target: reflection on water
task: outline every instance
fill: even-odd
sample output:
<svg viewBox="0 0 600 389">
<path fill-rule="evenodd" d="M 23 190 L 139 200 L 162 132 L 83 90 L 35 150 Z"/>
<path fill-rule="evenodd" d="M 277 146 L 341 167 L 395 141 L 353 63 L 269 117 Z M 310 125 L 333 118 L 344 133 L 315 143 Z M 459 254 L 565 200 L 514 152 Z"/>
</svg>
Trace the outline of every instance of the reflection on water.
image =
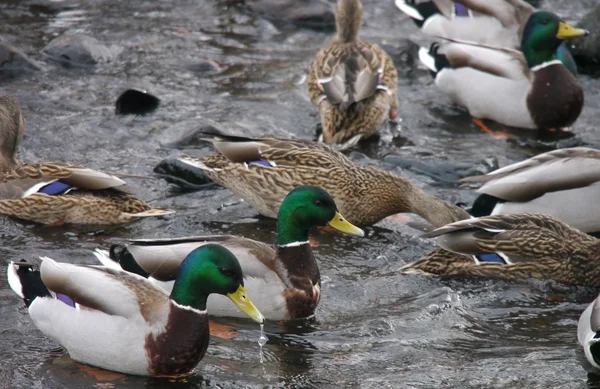
<svg viewBox="0 0 600 389">
<path fill-rule="evenodd" d="M 259 327 L 248 320 L 215 320 L 233 326 L 237 333 L 231 340 L 212 337 L 208 353 L 192 375 L 178 380 L 107 376 L 75 363 L 34 327 L 22 303 L 8 288 L 5 272 L 0 270 L 0 388 L 203 388 L 207 387 L 364 388 L 600 388 L 600 383 L 580 366 L 576 336 L 576 320 L 597 291 L 580 288 L 569 288 L 546 282 L 525 281 L 512 283 L 484 280 L 451 280 L 399 275 L 397 269 L 431 249 L 433 243 L 417 238 L 421 231 L 401 225 L 394 218 L 366 230 L 366 239 L 357 239 L 335 234 L 318 236 L 315 250 L 323 278 L 321 303 L 314 320 L 282 324 L 267 322 L 263 364 L 259 359 Z M 174 142 L 185 134 L 215 121 L 234 133 L 251 136 L 271 135 L 314 139 L 318 121 L 303 84 L 310 58 L 330 37 L 329 33 L 280 26 L 253 14 L 239 2 L 223 1 L 178 2 L 93 0 L 78 2 L 75 8 L 39 7 L 42 2 L 11 1 L 0 4 L 5 23 L 0 24 L 0 34 L 38 60 L 45 59 L 37 53 L 55 36 L 71 30 L 88 33 L 106 44 L 124 48 L 113 62 L 83 69 L 65 69 L 51 62 L 47 73 L 0 81 L 0 91 L 18 95 L 28 122 L 21 156 L 27 161 L 50 160 L 66 161 L 113 172 L 148 175 L 161 159 L 184 152 L 202 156 L 211 150 L 197 141 Z M 475 195 L 472 190 L 456 186 L 457 178 L 496 164 L 503 166 L 557 146 L 599 145 L 597 104 L 589 103 L 575 127 L 575 136 L 566 140 L 540 139 L 535 133 L 511 142 L 493 140 L 475 128 L 463 110 L 453 107 L 435 90 L 429 73 L 413 65 L 403 39 L 420 39 L 412 23 L 396 11 L 391 1 L 364 0 L 365 18 L 362 35 L 401 53 L 395 57 L 399 69 L 401 126 L 385 129 L 380 138 L 363 145 L 363 149 L 349 155 L 358 162 L 379 166 L 411 179 L 428 191 L 454 203 L 471 203 Z M 72 263 L 96 263 L 90 251 L 130 237 L 160 237 L 211 234 L 237 234 L 267 242 L 274 242 L 276 222 L 262 217 L 229 191 L 209 186 L 200 192 L 172 191 L 163 180 L 127 179 L 132 191 L 157 206 L 178 210 L 177 215 L 116 227 L 47 228 L 0 218 L 2 265 L 21 258 L 32 260 L 41 255 Z M 139 78 L 151 83 L 162 104 L 154 114 L 142 117 L 114 117 L 114 102 L 124 86 Z M 581 75 L 588 102 L 597 101 L 600 81 Z M 580 15 L 580 5 L 554 2 L 566 16 Z"/>
</svg>

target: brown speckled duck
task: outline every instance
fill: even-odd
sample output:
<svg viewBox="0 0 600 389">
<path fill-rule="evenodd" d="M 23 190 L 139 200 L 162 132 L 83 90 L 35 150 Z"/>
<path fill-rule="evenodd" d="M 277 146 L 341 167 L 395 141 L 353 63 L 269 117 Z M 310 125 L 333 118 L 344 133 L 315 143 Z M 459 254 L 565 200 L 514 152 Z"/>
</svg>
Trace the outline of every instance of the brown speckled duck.
<svg viewBox="0 0 600 389">
<path fill-rule="evenodd" d="M 205 133 L 204 139 L 212 142 L 219 152 L 202 158 L 183 156 L 177 157 L 181 162 L 203 170 L 214 182 L 230 189 L 237 195 L 243 198 L 265 216 L 275 218 L 283 200 L 290 190 L 299 185 L 314 185 L 325 189 L 334 199 L 340 211 L 351 223 L 361 226 L 371 225 L 395 213 L 408 212 L 420 215 L 436 227 L 470 217 L 465 210 L 436 198 L 402 177 L 374 167 L 357 165 L 341 153 L 324 144 L 302 140 L 286 140 L 270 138 L 257 139 Z"/>
<path fill-rule="evenodd" d="M 127 193 L 121 189 L 126 183 L 119 178 L 105 173 L 58 162 L 23 163 L 18 160 L 18 148 L 24 134 L 24 121 L 18 100 L 12 96 L 0 96 L 0 214 L 43 224 L 58 225 L 67 223 L 84 224 L 119 224 L 129 222 L 144 217 L 167 215 L 174 211 L 155 208 Z"/>
<path fill-rule="evenodd" d="M 456 222 L 422 235 L 429 238 L 437 238 L 437 243 L 441 248 L 400 269 L 404 274 L 430 274 L 449 277 L 478 277 L 508 279 L 534 278 L 552 280 L 567 284 L 600 287 L 600 240 L 569 226 L 556 218 L 544 214 L 518 213 L 484 217 Z"/>
<path fill-rule="evenodd" d="M 104 267 L 60 263 L 45 257 L 38 271 L 26 263 L 10 263 L 7 272 L 8 282 L 15 293 L 25 300 L 31 318 L 40 331 L 62 345 L 74 360 L 91 365 L 128 374 L 151 376 L 179 375 L 190 372 L 204 356 L 208 347 L 210 335 L 207 313 L 207 297 L 216 293 L 233 301 L 243 313 L 261 324 L 265 319 L 252 303 L 245 289 L 239 262 L 231 252 L 219 245 L 206 245 L 187 254 L 175 276 L 176 281 L 170 294 L 143 277 L 127 272 Z"/>
<path fill-rule="evenodd" d="M 337 210 L 334 200 L 323 189 L 312 186 L 301 186 L 291 191 L 282 204 L 278 212 L 277 238 L 274 246 L 269 245 L 249 239 L 232 236 L 206 236 L 151 240 L 136 240 L 124 245 L 112 246 L 110 252 L 96 250 L 96 256 L 106 266 L 121 268 L 161 282 L 162 286 L 168 290 L 172 289 L 172 281 L 187 253 L 197 247 L 212 243 L 216 243 L 230 249 L 239 260 L 244 276 L 244 283 L 254 302 L 266 318 L 272 320 L 286 320 L 307 318 L 313 315 L 320 300 L 321 285 L 319 268 L 308 241 L 308 234 L 311 227 L 328 225 L 335 229 L 351 235 L 364 236 L 363 231 L 344 220 Z M 215 295 L 208 298 L 208 308 L 213 316 L 240 316 L 240 312 L 232 308 L 222 296 Z"/>
<path fill-rule="evenodd" d="M 361 41 L 358 37 L 362 16 L 362 6 L 359 0 L 338 0 L 336 14 L 337 34 L 326 46 L 319 51 L 310 66 L 307 84 L 310 98 L 313 104 L 319 110 L 322 126 L 321 140 L 329 144 L 334 143 L 341 144 L 341 148 L 349 148 L 361 139 L 374 135 L 383 122 L 388 118 L 393 119 L 397 117 L 397 72 L 391 58 L 376 44 Z"/>
</svg>

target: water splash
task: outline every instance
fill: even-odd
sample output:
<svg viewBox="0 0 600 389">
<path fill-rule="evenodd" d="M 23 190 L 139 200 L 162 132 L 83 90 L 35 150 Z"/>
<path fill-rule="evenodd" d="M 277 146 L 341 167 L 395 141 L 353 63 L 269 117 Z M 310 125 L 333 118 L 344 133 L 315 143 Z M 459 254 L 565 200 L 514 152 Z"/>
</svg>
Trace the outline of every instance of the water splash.
<svg viewBox="0 0 600 389">
<path fill-rule="evenodd" d="M 260 349 L 259 353 L 260 361 L 261 365 L 264 361 L 263 352 L 263 346 L 267 343 L 268 339 L 264 333 L 264 323 L 260 324 L 260 338 L 259 336 L 258 342 Z"/>
</svg>

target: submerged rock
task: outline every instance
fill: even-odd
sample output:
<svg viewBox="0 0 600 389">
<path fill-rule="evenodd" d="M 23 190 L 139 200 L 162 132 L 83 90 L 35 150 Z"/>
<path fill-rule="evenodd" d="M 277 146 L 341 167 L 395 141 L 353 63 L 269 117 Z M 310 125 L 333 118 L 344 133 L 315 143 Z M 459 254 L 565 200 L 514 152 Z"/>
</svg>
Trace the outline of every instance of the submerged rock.
<svg viewBox="0 0 600 389">
<path fill-rule="evenodd" d="M 112 61 L 116 56 L 118 49 L 107 47 L 94 38 L 83 34 L 64 34 L 51 41 L 42 51 L 47 54 L 53 59 L 65 65 L 70 65 L 89 66 Z"/>
<path fill-rule="evenodd" d="M 276 25 L 286 23 L 290 23 L 296 26 L 318 30 L 335 31 L 334 3 L 318 0 L 247 0 L 246 4 L 252 11 L 262 15 L 271 21 Z"/>
</svg>

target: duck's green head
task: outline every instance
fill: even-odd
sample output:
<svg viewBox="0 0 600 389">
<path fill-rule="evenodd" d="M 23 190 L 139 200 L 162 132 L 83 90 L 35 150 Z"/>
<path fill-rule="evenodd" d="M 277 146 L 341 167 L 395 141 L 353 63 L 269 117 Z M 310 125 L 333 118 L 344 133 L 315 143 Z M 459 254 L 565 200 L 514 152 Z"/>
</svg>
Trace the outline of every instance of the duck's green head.
<svg viewBox="0 0 600 389">
<path fill-rule="evenodd" d="M 246 314 L 252 319 L 260 323 L 264 322 L 264 317 L 252 303 L 244 287 L 242 269 L 237 259 L 232 252 L 222 246 L 215 244 L 208 244 L 195 249 L 189 253 L 180 266 L 171 295 L 171 299 L 180 305 L 200 310 L 205 310 L 208 296 L 213 293 L 225 295 L 229 298 Z"/>
<path fill-rule="evenodd" d="M 530 68 L 555 59 L 558 46 L 565 40 L 587 35 L 588 31 L 573 27 L 560 20 L 558 16 L 552 12 L 542 11 L 537 11 L 531 15 L 524 27 L 521 44 L 521 48 L 525 56 L 527 63 Z"/>
<path fill-rule="evenodd" d="M 335 203 L 332 197 L 324 190 L 318 187 L 312 186 L 300 186 L 291 191 L 285 198 L 280 207 L 278 214 L 278 230 L 277 243 L 279 246 L 308 241 L 308 232 L 312 227 L 328 225 L 340 231 L 350 235 L 360 236 L 364 236 L 364 232 L 359 228 L 346 221 L 338 211 Z"/>
</svg>

